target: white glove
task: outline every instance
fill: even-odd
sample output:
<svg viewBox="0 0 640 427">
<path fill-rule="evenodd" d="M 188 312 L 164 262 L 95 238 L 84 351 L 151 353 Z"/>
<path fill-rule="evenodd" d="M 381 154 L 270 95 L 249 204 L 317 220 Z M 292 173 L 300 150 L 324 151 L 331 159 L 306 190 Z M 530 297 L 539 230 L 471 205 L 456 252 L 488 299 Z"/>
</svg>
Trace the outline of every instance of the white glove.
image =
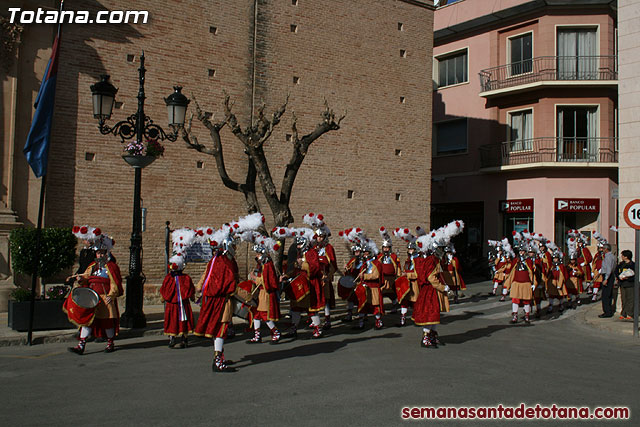
<svg viewBox="0 0 640 427">
<path fill-rule="evenodd" d="M 535 285 L 531 285 L 532 291 L 536 289 L 536 286 Z"/>
<path fill-rule="evenodd" d="M 583 267 L 585 266 L 585 263 L 584 262 L 579 265 Z"/>
<path fill-rule="evenodd" d="M 445 285 L 445 292 L 449 292 L 450 288 L 448 285 Z"/>
</svg>

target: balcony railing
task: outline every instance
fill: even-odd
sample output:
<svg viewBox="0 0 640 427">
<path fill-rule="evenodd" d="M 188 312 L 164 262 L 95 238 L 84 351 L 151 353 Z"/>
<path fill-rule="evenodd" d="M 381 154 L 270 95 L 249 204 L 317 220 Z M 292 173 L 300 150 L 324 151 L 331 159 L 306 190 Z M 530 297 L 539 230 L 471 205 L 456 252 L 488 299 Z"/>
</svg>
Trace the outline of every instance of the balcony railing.
<svg viewBox="0 0 640 427">
<path fill-rule="evenodd" d="M 496 90 L 545 81 L 609 81 L 618 79 L 617 56 L 544 56 L 522 61 L 483 70 L 479 73 L 483 92 Z"/>
<path fill-rule="evenodd" d="M 617 138 L 593 138 L 569 137 L 565 138 L 549 137 L 536 138 L 485 145 L 480 147 L 480 156 L 481 168 L 531 164 L 536 163 L 549 162 L 566 163 L 570 162 L 587 163 L 614 163 L 618 161 Z"/>
</svg>

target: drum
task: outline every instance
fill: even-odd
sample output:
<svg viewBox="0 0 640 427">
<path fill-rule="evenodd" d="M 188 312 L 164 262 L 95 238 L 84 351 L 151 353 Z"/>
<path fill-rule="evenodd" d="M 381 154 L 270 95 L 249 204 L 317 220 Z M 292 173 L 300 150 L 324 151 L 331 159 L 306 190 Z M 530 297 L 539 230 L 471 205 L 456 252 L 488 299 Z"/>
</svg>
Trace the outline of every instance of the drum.
<svg viewBox="0 0 640 427">
<path fill-rule="evenodd" d="M 254 289 L 255 283 L 252 281 L 248 280 L 238 284 L 234 295 L 237 296 L 240 301 L 248 302 L 254 299 L 254 293 L 257 293 L 257 288 Z"/>
<path fill-rule="evenodd" d="M 309 284 L 307 278 L 305 274 L 300 274 L 292 279 L 286 289 L 286 293 L 288 298 L 292 301 L 297 303 L 304 299 L 310 292 Z"/>
<path fill-rule="evenodd" d="M 344 300 L 348 300 L 351 295 L 356 284 L 355 279 L 351 276 L 344 276 L 339 279 L 338 284 L 338 296 Z"/>
<path fill-rule="evenodd" d="M 246 320 L 249 316 L 252 307 L 258 306 L 254 300 L 245 301 L 240 298 L 236 295 L 231 296 L 231 300 L 233 307 L 233 315 Z"/>
<path fill-rule="evenodd" d="M 396 294 L 398 301 L 402 301 L 409 293 L 411 289 L 410 282 L 406 276 L 399 276 L 395 282 L 395 286 Z"/>
<path fill-rule="evenodd" d="M 62 310 L 67 314 L 69 321 L 78 326 L 89 326 L 94 320 L 96 308 L 100 301 L 100 296 L 92 289 L 84 287 L 76 287 L 72 291 L 66 299 Z"/>
<path fill-rule="evenodd" d="M 361 311 L 367 303 L 371 303 L 372 299 L 371 290 L 368 286 L 356 286 L 354 289 L 352 298 L 354 299 L 354 303 L 356 304 L 358 311 Z"/>
</svg>

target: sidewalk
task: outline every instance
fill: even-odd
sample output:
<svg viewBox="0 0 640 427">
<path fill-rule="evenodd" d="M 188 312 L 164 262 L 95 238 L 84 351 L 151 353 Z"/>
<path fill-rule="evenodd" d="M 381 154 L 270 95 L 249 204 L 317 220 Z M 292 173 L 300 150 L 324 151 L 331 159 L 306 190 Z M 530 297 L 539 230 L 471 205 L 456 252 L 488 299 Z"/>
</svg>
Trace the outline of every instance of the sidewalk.
<svg viewBox="0 0 640 427">
<path fill-rule="evenodd" d="M 618 302 L 614 316 L 610 318 L 601 318 L 597 317 L 602 313 L 602 305 L 600 300 L 596 301 L 598 302 L 586 304 L 577 316 L 577 320 L 587 325 L 609 333 L 629 336 L 633 336 L 633 321 L 619 319 L 620 313 L 620 302 Z"/>
<path fill-rule="evenodd" d="M 124 339 L 144 336 L 163 335 L 164 305 L 145 305 L 143 309 L 146 317 L 147 327 L 140 329 L 131 329 L 121 328 L 118 339 Z M 37 344 L 61 342 L 75 342 L 77 338 L 75 336 L 78 329 L 55 330 L 34 331 L 32 341 L 34 345 Z M 27 344 L 27 332 L 18 332 L 8 327 L 8 313 L 0 313 L 0 347 Z M 196 318 L 201 306 L 192 303 L 191 307 Z M 234 324 L 244 324 L 244 320 L 238 318 L 234 316 L 233 320 Z"/>
</svg>

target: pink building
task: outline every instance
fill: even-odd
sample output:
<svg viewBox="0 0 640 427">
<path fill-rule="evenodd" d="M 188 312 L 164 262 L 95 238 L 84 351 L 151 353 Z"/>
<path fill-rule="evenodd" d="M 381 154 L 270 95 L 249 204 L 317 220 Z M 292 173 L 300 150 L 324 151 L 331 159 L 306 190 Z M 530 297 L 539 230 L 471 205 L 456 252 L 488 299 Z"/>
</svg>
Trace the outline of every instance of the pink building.
<svg viewBox="0 0 640 427">
<path fill-rule="evenodd" d="M 609 231 L 610 225 L 616 225 L 618 168 L 617 127 L 618 81 L 616 48 L 617 26 L 616 1 L 606 0 L 460 0 L 437 8 L 435 13 L 434 60 L 432 205 L 431 224 L 437 226 L 453 218 L 464 219 L 469 227 L 457 245 L 470 259 L 480 258 L 486 251 L 486 240 L 510 236 L 513 230 L 534 229 L 564 246 L 567 229 L 577 228 L 588 234 L 596 230 L 616 244 L 616 234 Z"/>
</svg>

